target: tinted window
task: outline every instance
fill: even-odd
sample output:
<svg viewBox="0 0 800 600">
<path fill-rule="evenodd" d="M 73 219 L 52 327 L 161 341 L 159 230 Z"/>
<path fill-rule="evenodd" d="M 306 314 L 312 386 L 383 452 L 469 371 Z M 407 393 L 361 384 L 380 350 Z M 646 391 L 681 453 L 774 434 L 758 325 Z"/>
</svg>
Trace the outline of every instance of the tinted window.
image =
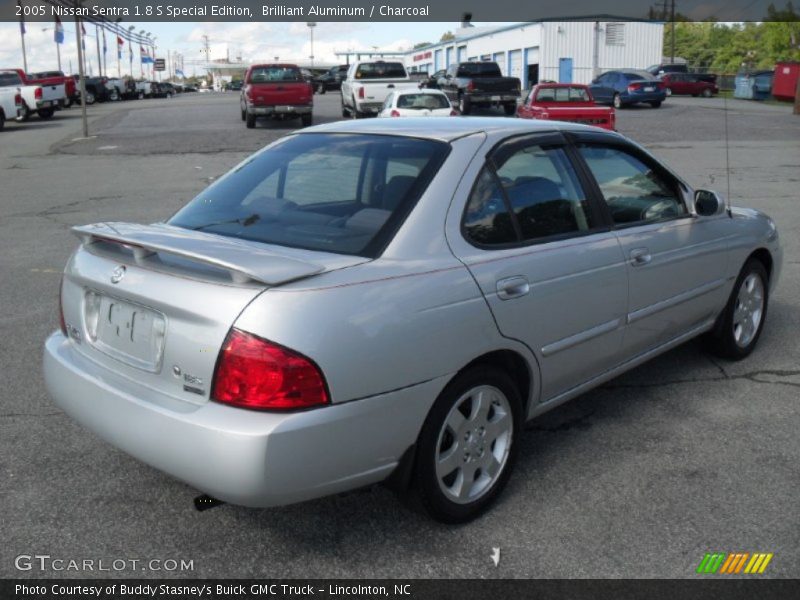
<svg viewBox="0 0 800 600">
<path fill-rule="evenodd" d="M 571 87 L 545 88 L 539 90 L 537 96 L 537 101 L 542 102 L 589 102 L 589 97 L 586 89 L 582 87 L 570 86 Z"/>
<path fill-rule="evenodd" d="M 598 184 L 615 223 L 623 225 L 632 223 L 656 221 L 677 217 L 686 214 L 686 209 L 679 196 L 677 183 L 658 172 L 634 155 L 620 149 L 601 146 L 581 146 L 580 151 Z"/>
<path fill-rule="evenodd" d="M 501 73 L 498 65 L 491 62 L 476 62 L 472 63 L 462 63 L 458 66 L 457 75 L 459 77 L 467 77 L 471 78 L 486 77 L 500 77 Z"/>
<path fill-rule="evenodd" d="M 23 85 L 20 77 L 17 73 L 7 72 L 0 72 L 0 87 L 17 86 Z"/>
<path fill-rule="evenodd" d="M 474 186 L 467 204 L 464 220 L 464 230 L 469 239 L 479 244 L 488 245 L 506 244 L 517 242 L 519 238 L 514 228 L 501 187 L 495 176 L 488 168 L 484 166 Z"/>
<path fill-rule="evenodd" d="M 401 78 L 406 77 L 406 72 L 402 63 L 396 62 L 374 62 L 372 63 L 363 63 L 358 66 L 355 73 L 355 79 L 361 79 Z"/>
<path fill-rule="evenodd" d="M 254 68 L 251 72 L 249 80 L 250 83 L 288 82 L 295 82 L 303 80 L 300 70 L 295 67 L 287 67 L 276 66 L 272 67 L 264 67 Z"/>
<path fill-rule="evenodd" d="M 594 226 L 589 209 L 588 202 L 572 165 L 562 148 L 549 148 L 530 144 L 513 153 L 500 164 L 496 165 L 496 170 L 524 240 L 528 240 L 589 230 Z"/>
<path fill-rule="evenodd" d="M 446 96 L 442 94 L 420 93 L 414 93 L 412 94 L 403 94 L 398 97 L 397 106 L 399 108 L 421 110 L 426 109 L 430 110 L 450 108 L 450 102 Z"/>
<path fill-rule="evenodd" d="M 401 223 L 447 154 L 449 146 L 443 142 L 381 135 L 304 134 L 290 137 L 250 158 L 200 194 L 169 221 L 176 226 L 280 245 L 347 254 L 375 256 Z"/>
<path fill-rule="evenodd" d="M 656 78 L 649 73 L 645 71 L 638 71 L 634 72 L 627 72 L 623 73 L 624 78 L 629 81 L 646 80 L 655 80 Z"/>
</svg>

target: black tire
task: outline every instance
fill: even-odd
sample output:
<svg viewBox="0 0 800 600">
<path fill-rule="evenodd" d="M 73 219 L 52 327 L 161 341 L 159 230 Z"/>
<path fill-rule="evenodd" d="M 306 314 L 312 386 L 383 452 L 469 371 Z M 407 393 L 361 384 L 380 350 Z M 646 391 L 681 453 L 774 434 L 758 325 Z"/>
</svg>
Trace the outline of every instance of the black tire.
<svg viewBox="0 0 800 600">
<path fill-rule="evenodd" d="M 145 96 L 144 92 L 139 91 L 137 95 L 137 99 L 142 100 L 146 97 Z"/>
<path fill-rule="evenodd" d="M 504 111 L 506 116 L 512 116 L 516 113 L 517 107 L 516 103 L 511 104 L 511 103 L 504 105 Z"/>
<path fill-rule="evenodd" d="M 307 127 L 312 125 L 313 121 L 313 116 L 312 112 L 307 114 L 302 114 L 301 117 L 301 122 L 303 127 Z"/>
<path fill-rule="evenodd" d="M 110 92 L 109 96 L 109 100 L 113 102 L 119 101 L 120 97 L 119 93 L 115 88 Z"/>
<path fill-rule="evenodd" d="M 754 349 L 761 334 L 767 314 L 769 295 L 769 279 L 767 271 L 763 263 L 758 259 L 750 258 L 745 264 L 740 272 L 725 308 L 721 314 L 714 329 L 705 337 L 706 347 L 714 355 L 733 360 L 740 360 L 748 356 Z M 740 302 L 740 292 L 745 283 L 750 281 L 752 276 L 760 280 L 762 303 L 758 324 L 749 339 L 744 339 L 737 341 L 737 328 L 742 336 L 744 332 L 737 323 L 737 311 L 747 305 Z"/>
<path fill-rule="evenodd" d="M 347 119 L 350 115 L 350 113 L 344 103 L 343 98 L 341 100 L 341 109 L 342 117 Z"/>
<path fill-rule="evenodd" d="M 326 93 L 326 89 L 324 84 L 319 84 L 317 88 L 317 93 L 321 95 L 322 95 Z"/>
<path fill-rule="evenodd" d="M 31 116 L 31 112 L 27 106 L 23 101 L 22 108 L 20 115 L 15 119 L 19 122 L 25 122 L 29 120 Z"/>
<path fill-rule="evenodd" d="M 658 108 L 661 106 L 662 102 L 660 101 L 652 101 L 654 102 L 650 102 L 651 107 L 654 108 Z"/>
<path fill-rule="evenodd" d="M 701 92 L 701 96 L 704 98 L 709 98 L 713 95 L 711 90 L 707 88 L 706 88 Z"/>
<path fill-rule="evenodd" d="M 4 111 L 0 108 L 0 130 L 4 129 L 6 119 Z"/>
<path fill-rule="evenodd" d="M 55 110 L 52 108 L 49 108 L 45 109 L 39 109 L 37 112 L 40 118 L 41 119 L 46 120 L 51 118 L 54 116 Z"/>
<path fill-rule="evenodd" d="M 242 109 L 240 110 L 241 114 L 241 120 L 244 121 L 246 120 L 247 114 L 245 109 Z"/>
<path fill-rule="evenodd" d="M 68 97 L 64 104 L 64 108 L 67 109 L 71 107 L 73 103 L 73 99 Z"/>
<path fill-rule="evenodd" d="M 254 114 L 248 113 L 246 115 L 246 127 L 250 129 L 255 128 L 256 124 L 256 117 Z"/>
<path fill-rule="evenodd" d="M 413 490 L 425 510 L 436 520 L 447 523 L 462 523 L 476 518 L 490 506 L 505 486 L 510 476 L 517 450 L 522 420 L 522 404 L 519 392 L 513 380 L 503 371 L 491 366 L 477 366 L 456 376 L 439 395 L 428 415 L 418 439 L 413 476 Z M 469 429 L 474 423 L 461 412 L 467 436 L 481 444 L 477 450 L 474 441 L 466 442 L 461 430 L 457 436 L 448 431 L 447 420 L 459 403 L 463 407 L 470 391 L 485 386 L 500 392 L 507 402 L 508 411 L 501 410 L 502 405 L 493 401 L 486 418 L 502 419 L 504 415 L 511 419 L 505 440 L 498 438 L 487 448 L 480 439 L 486 440 L 486 428 Z M 496 452 L 503 452 L 504 459 L 495 475 L 490 477 L 484 489 L 478 492 L 475 500 L 459 502 L 452 500 L 442 486 L 447 486 L 447 478 L 457 471 L 453 485 L 468 473 L 473 472 L 471 486 L 478 485 L 480 479 L 487 475 L 483 470 L 483 461 Z M 459 453 L 458 466 L 454 471 L 441 478 L 437 474 L 436 461 L 445 443 Z M 462 471 L 461 456 L 466 466 L 473 461 L 480 464 Z M 483 433 L 473 438 L 477 429 L 483 429 Z"/>
<path fill-rule="evenodd" d="M 612 103 L 615 109 L 620 109 L 625 108 L 625 106 L 622 101 L 619 93 L 615 93 L 613 97 Z"/>
<path fill-rule="evenodd" d="M 353 100 L 353 104 L 351 109 L 350 110 L 350 114 L 351 118 L 355 119 L 359 119 L 363 118 L 364 114 L 362 112 L 358 111 L 357 106 L 355 99 L 354 97 Z"/>
<path fill-rule="evenodd" d="M 459 112 L 463 115 L 468 115 L 471 111 L 471 103 L 469 98 L 465 96 L 460 95 L 458 99 L 458 106 Z"/>
<path fill-rule="evenodd" d="M 90 91 L 91 90 L 86 90 L 86 96 L 85 101 L 87 106 L 89 105 L 93 105 L 97 100 L 96 96 L 95 96 L 94 92 Z"/>
</svg>

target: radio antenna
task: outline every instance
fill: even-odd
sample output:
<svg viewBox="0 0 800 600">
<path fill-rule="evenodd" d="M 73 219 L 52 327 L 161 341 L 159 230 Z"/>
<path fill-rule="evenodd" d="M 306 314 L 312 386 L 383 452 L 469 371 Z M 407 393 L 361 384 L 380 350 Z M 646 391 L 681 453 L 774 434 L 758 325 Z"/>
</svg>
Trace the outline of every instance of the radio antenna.
<svg viewBox="0 0 800 600">
<path fill-rule="evenodd" d="M 727 95 L 726 93 L 723 97 L 723 103 L 725 142 L 725 162 L 727 187 L 726 200 L 726 207 L 729 217 L 732 217 L 731 200 L 731 173 L 729 151 L 728 111 Z"/>
</svg>

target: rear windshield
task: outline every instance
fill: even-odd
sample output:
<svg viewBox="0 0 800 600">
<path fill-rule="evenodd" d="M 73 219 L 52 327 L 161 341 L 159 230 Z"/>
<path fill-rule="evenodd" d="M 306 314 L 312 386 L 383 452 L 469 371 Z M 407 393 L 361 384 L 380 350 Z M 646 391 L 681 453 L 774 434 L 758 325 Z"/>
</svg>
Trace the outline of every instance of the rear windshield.
<svg viewBox="0 0 800 600">
<path fill-rule="evenodd" d="M 411 210 L 448 153 L 449 145 L 442 142 L 386 135 L 310 134 L 292 136 L 254 155 L 200 194 L 168 222 L 180 227 L 277 245 L 368 257 L 378 256 Z"/>
<path fill-rule="evenodd" d="M 357 68 L 355 74 L 355 79 L 371 79 L 394 78 L 406 78 L 406 72 L 402 63 L 398 62 L 371 62 L 369 63 L 361 63 Z"/>
<path fill-rule="evenodd" d="M 582 87 L 561 87 L 559 88 L 545 88 L 538 90 L 536 98 L 537 102 L 587 102 L 591 100 L 586 89 Z"/>
<path fill-rule="evenodd" d="M 285 82 L 297 82 L 303 80 L 300 70 L 295 67 L 279 67 L 264 67 L 254 68 L 251 72 L 249 82 L 254 83 Z"/>
<path fill-rule="evenodd" d="M 500 77 L 501 73 L 497 64 L 489 62 L 483 63 L 466 63 L 459 66 L 457 72 L 457 77 L 470 77 L 474 78 L 485 77 Z"/>
<path fill-rule="evenodd" d="M 404 94 L 399 96 L 397 102 L 397 107 L 405 109 L 430 110 L 451 108 L 450 102 L 445 94 L 417 93 L 412 94 Z"/>
<path fill-rule="evenodd" d="M 17 73 L 11 72 L 0 72 L 0 87 L 19 86 L 23 84 L 20 77 Z"/>
<path fill-rule="evenodd" d="M 633 72 L 623 72 L 622 74 L 628 81 L 645 80 L 655 80 L 656 78 L 648 72 L 644 71 L 635 71 Z"/>
</svg>

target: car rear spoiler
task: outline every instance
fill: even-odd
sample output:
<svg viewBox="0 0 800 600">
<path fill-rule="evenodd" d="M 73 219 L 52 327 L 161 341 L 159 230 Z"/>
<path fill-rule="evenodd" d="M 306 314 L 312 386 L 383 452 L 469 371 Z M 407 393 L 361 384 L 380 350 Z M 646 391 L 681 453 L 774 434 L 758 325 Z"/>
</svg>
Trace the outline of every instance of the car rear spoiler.
<svg viewBox="0 0 800 600">
<path fill-rule="evenodd" d="M 278 285 L 320 273 L 324 270 L 324 266 L 278 254 L 255 242 L 248 242 L 226 237 L 177 227 L 161 223 L 148 225 L 114 222 L 72 227 L 72 232 L 76 234 L 87 247 L 99 242 L 120 244 L 132 253 L 135 263 L 143 265 L 155 255 L 164 253 L 227 271 L 233 282 L 240 285 L 253 282 L 271 285 Z"/>
</svg>

